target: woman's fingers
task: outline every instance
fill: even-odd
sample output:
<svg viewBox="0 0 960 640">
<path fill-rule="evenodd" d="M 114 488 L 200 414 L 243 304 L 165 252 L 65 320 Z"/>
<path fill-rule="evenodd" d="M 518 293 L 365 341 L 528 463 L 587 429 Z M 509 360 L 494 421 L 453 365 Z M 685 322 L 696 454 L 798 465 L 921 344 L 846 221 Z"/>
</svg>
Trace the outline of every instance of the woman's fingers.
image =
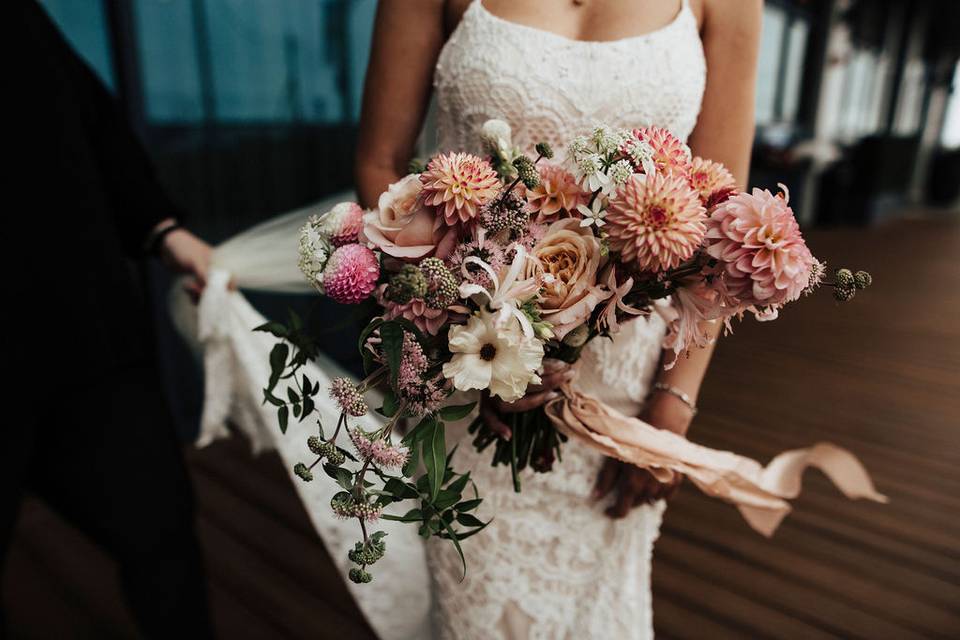
<svg viewBox="0 0 960 640">
<path fill-rule="evenodd" d="M 502 421 L 493 405 L 489 402 L 482 402 L 480 408 L 480 414 L 482 419 L 487 426 L 505 440 L 509 440 L 512 436 L 512 431 L 510 427 Z"/>
<path fill-rule="evenodd" d="M 540 407 L 552 400 L 560 397 L 560 393 L 553 391 L 545 391 L 526 396 L 516 401 L 508 403 L 502 401 L 498 398 L 494 399 L 494 403 L 498 411 L 505 413 L 516 413 L 526 411 Z"/>
<path fill-rule="evenodd" d="M 603 499 L 616 485 L 622 465 L 622 463 L 612 458 L 606 458 L 598 475 L 591 497 L 596 500 Z"/>
</svg>

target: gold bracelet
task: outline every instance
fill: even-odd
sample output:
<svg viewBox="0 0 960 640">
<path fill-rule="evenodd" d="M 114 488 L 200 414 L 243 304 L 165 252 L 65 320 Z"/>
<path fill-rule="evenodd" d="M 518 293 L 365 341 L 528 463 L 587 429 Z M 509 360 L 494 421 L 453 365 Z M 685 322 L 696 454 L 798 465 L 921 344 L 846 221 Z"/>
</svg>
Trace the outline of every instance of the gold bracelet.
<svg viewBox="0 0 960 640">
<path fill-rule="evenodd" d="M 653 386 L 651 392 L 656 391 L 662 391 L 671 395 L 679 400 L 691 410 L 692 416 L 696 416 L 698 412 L 697 406 L 687 393 L 676 387 L 660 382 L 656 382 Z"/>
</svg>

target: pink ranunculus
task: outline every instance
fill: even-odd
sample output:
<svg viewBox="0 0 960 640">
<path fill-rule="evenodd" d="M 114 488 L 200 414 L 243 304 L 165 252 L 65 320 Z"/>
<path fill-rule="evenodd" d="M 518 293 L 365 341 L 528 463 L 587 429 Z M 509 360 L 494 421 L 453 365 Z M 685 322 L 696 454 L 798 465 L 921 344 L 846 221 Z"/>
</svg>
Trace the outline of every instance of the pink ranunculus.
<svg viewBox="0 0 960 640">
<path fill-rule="evenodd" d="M 421 194 L 422 186 L 419 174 L 411 174 L 391 185 L 380 197 L 377 209 L 365 214 L 361 241 L 371 243 L 388 255 L 407 260 L 422 258 L 430 254 L 448 253 L 455 241 L 456 230 L 445 225 L 442 218 L 436 214 L 434 208 L 424 204 Z"/>
<path fill-rule="evenodd" d="M 705 242 L 708 254 L 719 261 L 718 269 L 721 276 L 716 286 L 723 296 L 737 302 L 741 310 L 751 309 L 769 314 L 774 309 L 798 298 L 808 283 L 815 259 L 806 245 L 792 211 L 788 205 L 788 193 L 776 196 L 765 190 L 755 189 L 750 193 L 735 194 L 710 212 Z"/>
<path fill-rule="evenodd" d="M 550 322 L 556 336 L 561 339 L 569 332 L 587 320 L 597 305 L 612 294 L 598 282 L 598 273 L 604 261 L 600 244 L 590 228 L 582 227 L 578 219 L 566 218 L 550 224 L 543 237 L 532 249 L 526 277 L 536 277 L 542 286 L 540 304 L 544 320 Z"/>
</svg>

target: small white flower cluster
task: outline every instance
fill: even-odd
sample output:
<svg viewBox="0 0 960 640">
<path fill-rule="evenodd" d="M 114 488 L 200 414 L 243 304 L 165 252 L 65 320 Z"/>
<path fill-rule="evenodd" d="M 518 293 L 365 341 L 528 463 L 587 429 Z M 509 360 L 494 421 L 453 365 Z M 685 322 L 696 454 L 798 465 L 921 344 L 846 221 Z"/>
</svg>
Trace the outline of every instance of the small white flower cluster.
<svg viewBox="0 0 960 640">
<path fill-rule="evenodd" d="M 572 140 L 568 148 L 568 156 L 567 160 L 574 178 L 583 189 L 593 192 L 600 191 L 604 196 L 613 193 L 632 173 L 631 163 L 624 161 L 614 161 L 614 157 L 620 152 L 620 148 L 630 138 L 627 132 L 602 125 L 595 128 L 590 136 L 579 136 Z"/>
<path fill-rule="evenodd" d="M 647 142 L 642 140 L 634 139 L 624 146 L 626 153 L 635 166 L 643 168 L 645 176 L 653 176 L 656 172 L 656 167 L 653 158 L 654 152 L 652 146 Z"/>
<path fill-rule="evenodd" d="M 307 221 L 300 231 L 299 239 L 298 260 L 298 265 L 308 282 L 323 292 L 322 275 L 332 249 L 329 239 L 324 229 L 323 218 L 313 215 Z"/>
</svg>

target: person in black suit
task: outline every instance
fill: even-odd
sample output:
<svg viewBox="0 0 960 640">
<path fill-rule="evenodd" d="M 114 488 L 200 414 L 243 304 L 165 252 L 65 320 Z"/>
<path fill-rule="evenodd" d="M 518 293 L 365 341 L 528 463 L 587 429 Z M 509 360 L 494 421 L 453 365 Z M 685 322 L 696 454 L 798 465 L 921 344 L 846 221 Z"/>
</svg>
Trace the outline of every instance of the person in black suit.
<svg viewBox="0 0 960 640">
<path fill-rule="evenodd" d="M 106 89 L 69 46 L 44 11 L 34 0 L 16 0 L 13 20 L 15 52 L 7 102 L 14 106 L 8 159 L 16 166 L 8 197 L 5 233 L 9 304 L 4 336 L 9 414 L 0 443 L 3 499 L 0 503 L 0 563 L 6 554 L 23 491 L 32 490 L 104 547 L 118 560 L 125 594 L 142 634 L 150 638 L 211 636 L 202 558 L 195 534 L 192 489 L 159 382 L 146 306 L 134 263 L 155 254 L 174 270 L 193 274 L 193 292 L 202 290 L 211 247 L 180 226 L 182 214 L 158 184 L 149 160 Z"/>
</svg>

